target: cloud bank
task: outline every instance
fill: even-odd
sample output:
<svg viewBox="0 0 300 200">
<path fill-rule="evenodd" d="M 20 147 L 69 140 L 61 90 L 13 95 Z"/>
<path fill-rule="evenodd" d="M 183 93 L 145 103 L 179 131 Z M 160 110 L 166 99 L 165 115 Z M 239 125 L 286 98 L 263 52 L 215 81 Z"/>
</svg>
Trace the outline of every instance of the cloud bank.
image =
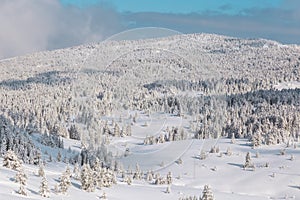
<svg viewBox="0 0 300 200">
<path fill-rule="evenodd" d="M 100 41 L 104 38 L 122 29 L 121 19 L 119 19 L 120 15 L 112 8 L 106 5 L 95 6 L 83 9 L 70 6 L 62 6 L 58 0 L 2 0 L 0 4 L 0 25 L 1 29 L 0 34 L 0 58 L 5 58 L 29 53 L 37 51 L 54 49 L 77 45 L 94 41 Z"/>
</svg>

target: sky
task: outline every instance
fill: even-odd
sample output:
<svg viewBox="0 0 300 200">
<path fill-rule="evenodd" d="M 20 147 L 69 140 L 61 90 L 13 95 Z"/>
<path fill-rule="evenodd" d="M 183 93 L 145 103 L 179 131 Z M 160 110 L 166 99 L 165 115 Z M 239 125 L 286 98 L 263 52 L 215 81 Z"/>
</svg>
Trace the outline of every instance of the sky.
<svg viewBox="0 0 300 200">
<path fill-rule="evenodd" d="M 254 7 L 259 8 L 266 8 L 280 6 L 281 0 L 186 0 L 188 1 L 182 0 L 112 0 L 108 1 L 92 0 L 60 0 L 65 5 L 73 5 L 83 7 L 90 5 L 95 5 L 98 3 L 106 3 L 111 5 L 115 7 L 117 11 L 122 12 L 149 12 L 172 13 L 182 13 L 186 14 L 190 13 L 197 12 L 213 11 L 226 13 L 231 14 L 236 14 L 245 9 Z"/>
<path fill-rule="evenodd" d="M 0 0 L 0 59 L 26 54 L 39 51 L 57 49 L 94 42 L 100 42 L 119 32 L 135 28 L 150 27 L 159 27 L 171 29 L 184 33 L 212 33 L 245 38 L 265 38 L 288 44 L 300 44 L 300 0 L 295 0 Z"/>
</svg>

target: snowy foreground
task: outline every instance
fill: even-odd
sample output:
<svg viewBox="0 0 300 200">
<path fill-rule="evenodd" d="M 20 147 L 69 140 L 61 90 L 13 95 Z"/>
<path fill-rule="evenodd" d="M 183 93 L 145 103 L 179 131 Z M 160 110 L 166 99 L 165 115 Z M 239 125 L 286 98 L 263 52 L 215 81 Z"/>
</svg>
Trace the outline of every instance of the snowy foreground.
<svg viewBox="0 0 300 200">
<path fill-rule="evenodd" d="M 141 155 L 133 153 L 127 157 L 134 162 L 141 163 L 141 169 L 151 168 L 163 175 L 168 173 L 168 171 L 172 171 L 173 175 L 173 182 L 170 195 L 166 191 L 167 185 L 156 185 L 143 181 L 133 181 L 132 185 L 128 185 L 118 178 L 118 184 L 110 188 L 98 189 L 94 192 L 89 193 L 81 190 L 79 181 L 71 179 L 72 184 L 66 195 L 54 193 L 54 186 L 57 182 L 62 172 L 66 169 L 66 164 L 55 162 L 47 163 L 45 169 L 50 191 L 50 199 L 101 199 L 104 190 L 108 199 L 178 199 L 184 197 L 196 195 L 198 198 L 201 194 L 204 186 L 209 183 L 216 199 L 229 200 L 241 199 L 245 200 L 249 199 L 253 200 L 258 199 L 299 199 L 299 182 L 300 149 L 293 147 L 289 147 L 285 149 L 285 155 L 281 155 L 280 151 L 286 147 L 279 145 L 252 149 L 247 140 L 237 140 L 233 144 L 230 139 L 207 140 L 190 140 L 159 144 L 160 152 L 154 151 Z M 37 176 L 38 170 L 38 166 L 25 165 L 25 171 L 28 177 L 28 182 L 26 188 L 28 194 L 27 198 L 16 193 L 20 184 L 14 183 L 15 171 L 2 167 L 2 160 L 1 158 L 0 189 L 1 187 L 0 195 L 1 199 L 45 199 L 39 195 L 39 187 L 42 178 Z M 255 170 L 245 170 L 241 167 L 245 164 L 245 156 L 247 152 L 251 152 L 251 161 L 255 166 Z M 168 157 L 170 161 L 162 167 L 159 165 L 153 166 L 153 163 L 159 163 L 159 158 Z M 176 159 L 178 155 L 175 149 L 181 149 L 183 154 L 179 155 L 184 163 L 178 164 L 171 159 Z M 214 144 L 220 148 L 220 153 L 209 153 L 210 149 Z M 200 161 L 199 156 L 200 151 L 205 151 L 207 155 L 206 159 Z M 231 150 L 232 155 L 227 155 L 227 149 Z M 269 163 L 269 167 L 265 167 L 266 163 Z M 140 148 L 149 148 L 147 145 Z M 155 148 L 156 144 L 149 147 Z M 72 145 L 71 139 L 68 143 Z M 132 166 L 136 165 L 132 162 Z M 146 166 L 148 162 L 150 166 Z"/>
</svg>

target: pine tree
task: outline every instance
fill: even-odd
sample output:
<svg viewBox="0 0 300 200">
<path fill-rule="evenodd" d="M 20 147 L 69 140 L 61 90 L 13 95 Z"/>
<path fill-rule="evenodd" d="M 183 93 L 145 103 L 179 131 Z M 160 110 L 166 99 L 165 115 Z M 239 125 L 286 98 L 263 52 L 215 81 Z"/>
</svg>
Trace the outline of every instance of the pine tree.
<svg viewBox="0 0 300 200">
<path fill-rule="evenodd" d="M 4 158 L 3 162 L 3 166 L 11 169 L 19 171 L 22 166 L 22 163 L 18 158 L 14 152 L 15 151 L 9 150 L 8 150 L 5 155 Z"/>
<path fill-rule="evenodd" d="M 231 148 L 229 146 L 226 151 L 226 155 L 229 156 L 233 155 L 232 154 Z"/>
<path fill-rule="evenodd" d="M 202 193 L 202 197 L 199 199 L 204 200 L 214 200 L 214 198 L 213 194 L 209 185 L 205 185 L 204 188 L 203 192 Z"/>
<path fill-rule="evenodd" d="M 15 182 L 19 183 L 25 186 L 27 181 L 27 177 L 25 173 L 23 168 L 20 168 L 19 172 L 18 170 L 15 177 Z"/>
<path fill-rule="evenodd" d="M 80 169 L 78 164 L 77 162 L 74 166 L 73 173 L 72 177 L 76 180 L 79 180 L 80 178 Z"/>
<path fill-rule="evenodd" d="M 65 172 L 64 172 L 60 178 L 59 187 L 59 191 L 64 194 L 68 192 L 67 191 L 69 188 L 71 184 L 70 177 L 70 175 Z"/>
<path fill-rule="evenodd" d="M 120 128 L 118 124 L 116 123 L 114 127 L 114 131 L 113 136 L 118 137 L 120 137 Z"/>
<path fill-rule="evenodd" d="M 65 173 L 67 176 L 71 177 L 71 171 L 69 165 L 67 165 Z"/>
<path fill-rule="evenodd" d="M 234 144 L 236 143 L 235 138 L 234 132 L 233 134 L 232 132 L 231 143 Z"/>
<path fill-rule="evenodd" d="M 98 157 L 96 157 L 93 167 L 93 169 L 96 173 L 97 172 L 101 171 L 101 165 L 100 161 Z"/>
<path fill-rule="evenodd" d="M 172 183 L 172 173 L 170 172 L 168 172 L 166 179 L 166 183 L 169 185 L 173 184 Z"/>
<path fill-rule="evenodd" d="M 58 150 L 57 157 L 57 161 L 60 162 L 61 162 L 62 158 L 61 152 L 59 151 Z"/>
<path fill-rule="evenodd" d="M 102 180 L 103 182 L 102 178 L 103 180 L 103 171 L 100 165 L 100 161 L 97 157 L 96 159 L 93 167 L 93 176 L 94 184 L 101 188 L 103 185 Z"/>
<path fill-rule="evenodd" d="M 81 179 L 82 189 L 88 192 L 93 192 L 95 190 L 95 186 L 94 182 L 93 173 L 89 165 L 90 164 L 85 164 L 82 166 L 81 175 Z"/>
<path fill-rule="evenodd" d="M 206 159 L 207 156 L 204 150 L 201 150 L 199 157 L 200 160 L 202 160 Z"/>
<path fill-rule="evenodd" d="M 258 132 L 252 136 L 252 142 L 253 148 L 260 146 L 262 142 L 262 137 L 260 132 Z"/>
<path fill-rule="evenodd" d="M 40 190 L 39 192 L 42 197 L 49 197 L 49 191 L 50 193 L 48 186 L 48 182 L 45 176 L 43 176 L 42 181 L 40 186 Z"/>
<path fill-rule="evenodd" d="M 20 184 L 20 186 L 18 192 L 18 193 L 22 195 L 27 196 L 27 193 L 25 189 L 24 185 Z"/>
<path fill-rule="evenodd" d="M 146 180 L 149 182 L 152 182 L 153 180 L 153 173 L 149 171 L 148 171 L 146 176 Z"/>
<path fill-rule="evenodd" d="M 44 165 L 42 164 L 40 164 L 39 167 L 38 174 L 40 177 L 44 177 L 45 175 L 44 169 Z"/>
<path fill-rule="evenodd" d="M 73 124 L 74 125 L 70 125 L 72 126 L 68 129 L 69 137 L 71 139 L 80 140 L 80 134 L 77 127 Z"/>
<path fill-rule="evenodd" d="M 126 128 L 126 132 L 127 136 L 131 136 L 132 134 L 131 126 L 129 123 Z"/>
<path fill-rule="evenodd" d="M 19 168 L 21 169 L 17 172 L 15 179 L 16 182 L 20 184 L 20 189 L 19 187 L 18 193 L 22 195 L 27 196 L 27 192 L 26 192 L 25 188 L 27 181 L 27 177 L 25 173 L 23 168 Z"/>
<path fill-rule="evenodd" d="M 129 185 L 133 184 L 132 183 L 132 179 L 131 176 L 126 176 L 128 177 L 125 177 L 124 181 Z"/>
<path fill-rule="evenodd" d="M 58 182 L 57 185 L 56 183 L 54 187 L 54 191 L 57 195 L 60 191 Z"/>
<path fill-rule="evenodd" d="M 247 152 L 245 160 L 244 168 L 254 168 L 254 166 L 251 161 L 251 159 L 250 152 Z"/>
<path fill-rule="evenodd" d="M 142 179 L 141 178 L 141 173 L 140 168 L 137 162 L 136 165 L 136 169 L 133 175 L 133 179 L 138 180 Z"/>
</svg>

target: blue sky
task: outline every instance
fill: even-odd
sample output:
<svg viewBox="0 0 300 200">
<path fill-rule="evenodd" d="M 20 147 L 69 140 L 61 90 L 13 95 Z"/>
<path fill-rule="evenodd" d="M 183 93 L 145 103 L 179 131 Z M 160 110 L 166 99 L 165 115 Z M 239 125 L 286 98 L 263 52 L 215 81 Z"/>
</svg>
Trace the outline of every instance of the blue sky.
<svg viewBox="0 0 300 200">
<path fill-rule="evenodd" d="M 134 28 L 151 27 L 159 27 L 171 29 L 184 33 L 212 33 L 244 38 L 265 38 L 288 44 L 300 44 L 300 0 L 25 0 L 0 0 L 0 59 L 39 51 L 56 49 L 94 42 L 100 42 L 119 32 Z"/>
<path fill-rule="evenodd" d="M 272 8 L 281 6 L 283 0 L 112 0 L 108 1 L 98 0 L 60 0 L 65 5 L 74 5 L 79 7 L 92 6 L 101 3 L 105 3 L 110 5 L 116 8 L 120 12 L 149 12 L 172 13 L 190 13 L 194 12 L 201 13 L 205 12 L 210 11 L 220 12 L 228 14 L 238 14 L 242 12 L 246 9 L 257 8 Z"/>
</svg>

